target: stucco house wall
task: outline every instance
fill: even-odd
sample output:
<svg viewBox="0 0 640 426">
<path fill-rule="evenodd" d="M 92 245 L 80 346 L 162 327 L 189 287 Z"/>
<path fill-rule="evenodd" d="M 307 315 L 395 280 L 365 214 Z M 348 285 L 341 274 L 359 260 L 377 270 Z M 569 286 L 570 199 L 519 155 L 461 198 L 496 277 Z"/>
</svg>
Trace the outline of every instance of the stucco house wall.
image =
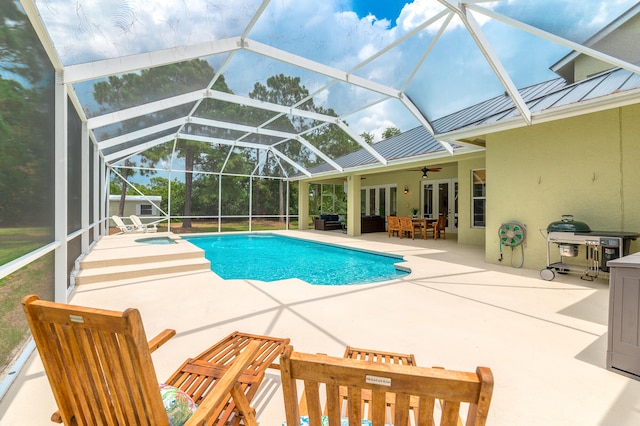
<svg viewBox="0 0 640 426">
<path fill-rule="evenodd" d="M 162 197 L 158 196 L 133 196 L 127 195 L 125 199 L 124 214 L 125 218 L 131 215 L 137 215 L 142 217 L 147 216 L 155 216 L 159 213 L 155 205 L 160 205 Z M 118 215 L 120 200 L 120 195 L 111 195 L 109 198 L 109 216 Z M 142 205 L 151 206 L 151 215 L 145 215 L 143 210 L 140 208 Z M 110 219 L 110 226 L 115 226 L 115 225 Z M 124 222 L 128 223 L 130 222 L 126 221 Z"/>
<path fill-rule="evenodd" d="M 498 263 L 499 251 L 498 227 L 506 221 L 519 221 L 527 226 L 527 239 L 524 247 L 525 259 L 523 267 L 530 269 L 543 268 L 546 264 L 546 228 L 549 223 L 561 219 L 562 214 L 573 214 L 575 219 L 586 223 L 594 230 L 625 231 L 640 232 L 640 104 L 487 135 L 486 155 L 487 175 L 487 222 L 485 251 L 487 263 Z M 640 251 L 640 241 L 634 241 L 630 252 Z M 510 256 L 508 248 L 505 256 Z"/>
<path fill-rule="evenodd" d="M 458 161 L 458 201 L 459 205 L 458 218 L 458 243 L 464 245 L 485 245 L 486 235 L 486 227 L 472 227 L 472 170 L 486 169 L 485 156 L 481 157 Z"/>
</svg>

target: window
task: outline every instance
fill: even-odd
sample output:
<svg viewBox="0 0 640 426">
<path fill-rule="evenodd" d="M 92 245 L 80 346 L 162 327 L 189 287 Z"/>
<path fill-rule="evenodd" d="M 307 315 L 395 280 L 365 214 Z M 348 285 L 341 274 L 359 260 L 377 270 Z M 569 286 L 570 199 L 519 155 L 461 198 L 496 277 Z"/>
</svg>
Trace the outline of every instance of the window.
<svg viewBox="0 0 640 426">
<path fill-rule="evenodd" d="M 486 219 L 486 169 L 472 170 L 472 227 L 485 227 Z"/>
<path fill-rule="evenodd" d="M 152 215 L 153 213 L 153 206 L 150 204 L 143 204 L 139 205 L 139 214 L 142 215 Z"/>
</svg>

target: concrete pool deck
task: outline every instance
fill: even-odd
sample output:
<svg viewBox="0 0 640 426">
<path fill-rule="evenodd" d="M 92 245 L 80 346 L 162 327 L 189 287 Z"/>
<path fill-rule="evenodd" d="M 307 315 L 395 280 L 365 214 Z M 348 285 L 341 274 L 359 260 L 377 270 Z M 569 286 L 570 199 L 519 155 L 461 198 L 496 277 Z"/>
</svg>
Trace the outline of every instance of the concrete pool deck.
<svg viewBox="0 0 640 426">
<path fill-rule="evenodd" d="M 176 328 L 177 335 L 153 354 L 159 381 L 166 377 L 186 358 L 196 354 L 234 330 L 290 338 L 295 350 L 341 356 L 346 345 L 415 354 L 418 365 L 473 371 L 478 365 L 492 368 L 496 380 L 488 425 L 640 425 L 640 382 L 606 370 L 605 366 L 607 342 L 608 286 L 606 279 L 583 281 L 576 275 L 559 276 L 551 282 L 540 279 L 537 271 L 494 265 L 484 263 L 483 247 L 458 246 L 455 240 L 419 240 L 388 238 L 385 233 L 367 234 L 355 238 L 336 232 L 306 231 L 280 231 L 286 235 L 403 255 L 413 272 L 405 279 L 381 283 L 338 287 L 312 286 L 295 279 L 268 283 L 239 280 L 224 281 L 208 270 L 80 285 L 75 288 L 69 303 L 118 310 L 133 307 L 140 309 L 148 338 L 166 328 Z M 46 425 L 56 407 L 38 355 L 34 352 L 0 404 L 0 425 Z M 279 426 L 285 417 L 277 371 L 270 371 L 253 403 L 261 426 Z M 130 235 L 107 236 L 97 243 L 93 250 L 109 245 L 118 254 L 117 245 L 131 246 Z M 148 245 L 144 250 L 166 250 L 176 245 Z"/>
</svg>

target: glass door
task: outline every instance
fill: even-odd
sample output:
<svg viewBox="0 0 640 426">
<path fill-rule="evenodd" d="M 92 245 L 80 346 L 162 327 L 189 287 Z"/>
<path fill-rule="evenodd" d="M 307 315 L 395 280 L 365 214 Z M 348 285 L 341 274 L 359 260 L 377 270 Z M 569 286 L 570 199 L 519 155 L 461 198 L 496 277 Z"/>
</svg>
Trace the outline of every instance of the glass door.
<svg viewBox="0 0 640 426">
<path fill-rule="evenodd" d="M 395 213 L 397 209 L 397 187 L 394 185 L 386 185 L 382 186 L 374 186 L 362 188 L 361 213 L 365 215 L 374 216 L 378 215 L 384 217 Z"/>
<path fill-rule="evenodd" d="M 457 203 L 458 193 L 458 184 L 457 179 L 443 179 L 441 180 L 428 180 L 422 182 L 422 214 L 424 218 L 432 219 L 436 219 L 441 215 L 447 215 L 447 223 L 446 232 L 457 233 L 458 201 Z"/>
</svg>

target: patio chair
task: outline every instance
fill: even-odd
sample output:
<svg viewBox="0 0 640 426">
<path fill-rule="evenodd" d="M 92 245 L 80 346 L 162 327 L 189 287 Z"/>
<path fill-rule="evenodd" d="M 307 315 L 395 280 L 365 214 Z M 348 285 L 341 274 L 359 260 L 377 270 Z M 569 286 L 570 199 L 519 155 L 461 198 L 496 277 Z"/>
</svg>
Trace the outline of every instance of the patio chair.
<svg viewBox="0 0 640 426">
<path fill-rule="evenodd" d="M 138 309 L 130 309 L 120 312 L 62 304 L 40 300 L 37 295 L 23 297 L 23 307 L 58 407 L 50 420 L 67 425 L 150 425 L 169 426 L 169 420 L 150 354 L 176 334 L 174 330 L 165 330 L 148 343 Z M 212 347 L 224 351 L 215 356 L 209 350 L 201 354 L 213 360 L 200 357 L 189 359 L 165 382 L 180 398 L 191 399 L 198 407 L 184 425 L 226 425 L 229 419 L 237 425 L 241 418 L 245 425 L 256 425 L 255 414 L 249 403 L 263 377 L 264 371 L 283 350 L 290 340 L 247 335 L 236 332 Z"/>
<path fill-rule="evenodd" d="M 383 351 L 350 347 L 352 346 L 346 346 L 344 355 L 342 356 L 345 358 L 353 359 L 370 362 L 386 363 L 417 366 L 414 354 L 405 354 Z"/>
<path fill-rule="evenodd" d="M 399 236 L 400 236 L 400 224 L 399 220 L 397 216 L 387 216 L 387 224 L 388 236 L 391 237 L 394 233 Z"/>
<path fill-rule="evenodd" d="M 404 234 L 411 235 L 412 239 L 415 239 L 416 227 L 413 222 L 411 217 L 405 216 L 407 217 L 401 217 L 399 218 L 400 224 L 400 238 L 402 238 Z"/>
<path fill-rule="evenodd" d="M 142 232 L 150 233 L 157 232 L 157 226 L 154 222 L 154 224 L 143 224 L 140 218 L 136 215 L 131 215 L 130 218 L 133 224 L 136 229 Z"/>
<path fill-rule="evenodd" d="M 447 216 L 443 215 L 439 216 L 437 220 L 434 224 L 434 229 L 433 231 L 434 235 L 434 239 L 440 238 L 442 233 L 442 238 L 446 238 L 446 228 Z"/>
<path fill-rule="evenodd" d="M 376 425 L 391 424 L 398 426 L 410 425 L 421 426 L 437 424 L 444 426 L 456 426 L 462 423 L 460 411 L 467 407 L 466 426 L 481 426 L 486 424 L 493 388 L 493 376 L 490 368 L 478 367 L 475 373 L 386 363 L 363 362 L 362 360 L 331 357 L 326 355 L 294 352 L 292 346 L 287 346 L 280 361 L 285 412 L 287 425 L 298 425 L 302 421 L 297 389 L 298 381 L 304 381 L 303 395 L 306 402 L 309 424 L 321 424 L 323 414 L 328 418 L 329 425 L 338 425 L 345 416 L 349 417 L 349 424 L 365 424 L 362 419 Z M 393 405 L 393 418 L 387 420 L 388 405 Z M 347 389 L 346 404 L 340 389 Z M 363 398 L 363 391 L 372 395 L 369 400 Z M 323 411 L 321 395 L 326 407 Z"/>
<path fill-rule="evenodd" d="M 427 224 L 426 232 L 433 232 L 433 238 L 436 239 L 442 235 L 446 240 L 446 228 L 447 216 L 443 215 L 438 217 L 438 218 L 435 222 L 431 222 Z"/>
<path fill-rule="evenodd" d="M 122 233 L 138 232 L 142 232 L 141 231 L 136 229 L 135 226 L 130 225 L 126 225 L 123 220 L 119 216 L 115 215 L 114 214 L 111 218 Z"/>
</svg>

